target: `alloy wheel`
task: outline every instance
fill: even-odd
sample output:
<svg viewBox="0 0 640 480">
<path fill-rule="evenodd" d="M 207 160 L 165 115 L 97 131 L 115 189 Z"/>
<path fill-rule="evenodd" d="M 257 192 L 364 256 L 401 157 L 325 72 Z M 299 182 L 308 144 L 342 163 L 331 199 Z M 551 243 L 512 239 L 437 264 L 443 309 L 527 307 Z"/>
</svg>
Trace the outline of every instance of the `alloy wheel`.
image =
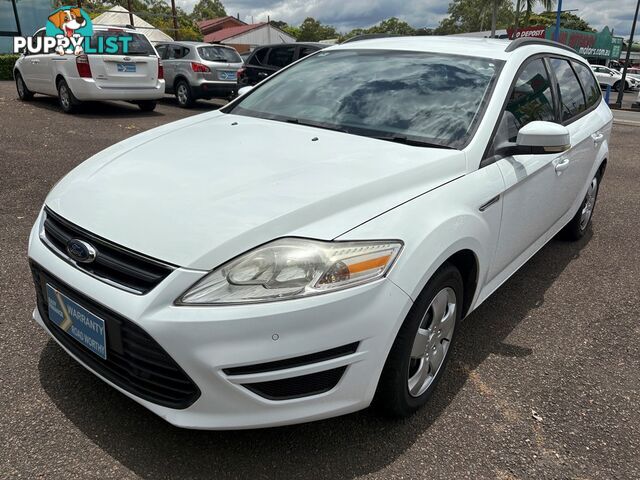
<svg viewBox="0 0 640 480">
<path fill-rule="evenodd" d="M 17 87 L 19 96 L 21 99 L 25 97 L 25 86 L 24 84 L 21 76 L 17 76 Z"/>
<path fill-rule="evenodd" d="M 445 360 L 453 336 L 456 320 L 456 294 L 452 288 L 446 287 L 438 292 L 427 309 L 418 327 L 410 355 L 408 382 L 408 389 L 411 397 L 418 397 L 424 393 L 432 383 Z"/>
<path fill-rule="evenodd" d="M 182 83 L 178 86 L 177 90 L 177 94 L 178 100 L 181 105 L 185 105 L 188 101 L 188 93 L 187 88 L 185 84 Z"/>
<path fill-rule="evenodd" d="M 61 84 L 59 93 L 60 97 L 60 101 L 64 109 L 69 109 L 71 103 L 68 90 L 66 86 Z"/>
</svg>

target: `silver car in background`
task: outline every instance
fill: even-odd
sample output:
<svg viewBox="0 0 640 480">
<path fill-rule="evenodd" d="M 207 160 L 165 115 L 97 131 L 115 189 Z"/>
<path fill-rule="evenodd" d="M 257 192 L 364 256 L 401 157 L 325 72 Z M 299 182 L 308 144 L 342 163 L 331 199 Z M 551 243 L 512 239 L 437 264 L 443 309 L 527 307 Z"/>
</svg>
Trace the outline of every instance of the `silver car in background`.
<svg viewBox="0 0 640 480">
<path fill-rule="evenodd" d="M 226 98 L 233 98 L 237 92 L 236 75 L 237 70 L 242 67 L 243 62 L 237 51 L 231 47 L 198 42 L 183 41 L 157 44 L 156 48 L 163 62 L 166 87 L 166 93 L 174 93 L 180 106 L 185 107 L 191 107 L 197 99 Z"/>
</svg>

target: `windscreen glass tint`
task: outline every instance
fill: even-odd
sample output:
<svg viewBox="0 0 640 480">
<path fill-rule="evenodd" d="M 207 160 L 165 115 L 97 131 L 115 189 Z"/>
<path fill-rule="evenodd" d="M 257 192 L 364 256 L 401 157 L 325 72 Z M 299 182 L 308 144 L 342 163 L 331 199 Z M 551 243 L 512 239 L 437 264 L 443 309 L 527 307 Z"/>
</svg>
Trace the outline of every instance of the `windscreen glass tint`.
<svg viewBox="0 0 640 480">
<path fill-rule="evenodd" d="M 481 116 L 484 104 L 502 64 L 492 59 L 432 53 L 379 50 L 337 50 L 321 52 L 304 60 L 271 79 L 251 93 L 232 108 L 231 113 L 276 120 L 312 124 L 326 128 L 379 138 L 388 137 L 410 139 L 453 148 L 462 148 L 470 138 Z"/>
</svg>

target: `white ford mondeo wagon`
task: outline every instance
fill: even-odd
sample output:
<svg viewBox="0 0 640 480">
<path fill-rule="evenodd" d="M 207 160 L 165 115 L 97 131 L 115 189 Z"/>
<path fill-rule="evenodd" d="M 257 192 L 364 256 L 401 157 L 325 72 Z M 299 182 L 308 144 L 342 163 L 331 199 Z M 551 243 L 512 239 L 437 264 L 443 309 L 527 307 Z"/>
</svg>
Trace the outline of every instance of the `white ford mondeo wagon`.
<svg viewBox="0 0 640 480">
<path fill-rule="evenodd" d="M 360 410 L 374 403 L 388 413 L 406 416 L 424 404 L 444 372 L 458 324 L 557 233 L 576 240 L 588 230 L 607 161 L 612 117 L 588 64 L 570 49 L 547 41 L 419 37 L 365 40 L 323 50 L 279 72 L 222 109 L 156 128 L 114 145 L 75 168 L 49 194 L 30 236 L 29 256 L 37 293 L 36 321 L 77 361 L 115 388 L 173 424 L 184 427 L 212 429 L 264 427 L 314 420 Z"/>
</svg>

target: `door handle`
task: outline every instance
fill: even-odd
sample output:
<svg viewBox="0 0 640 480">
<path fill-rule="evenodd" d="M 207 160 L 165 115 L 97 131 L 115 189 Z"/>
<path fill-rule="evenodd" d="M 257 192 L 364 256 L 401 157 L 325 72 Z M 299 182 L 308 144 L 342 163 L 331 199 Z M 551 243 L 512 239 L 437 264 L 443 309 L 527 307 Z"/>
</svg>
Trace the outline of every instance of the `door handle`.
<svg viewBox="0 0 640 480">
<path fill-rule="evenodd" d="M 600 144 L 604 139 L 604 134 L 600 132 L 597 132 L 591 135 L 591 136 L 596 146 Z"/>
<path fill-rule="evenodd" d="M 555 170 L 558 175 L 559 175 L 569 167 L 570 162 L 569 158 L 562 158 L 555 166 Z"/>
</svg>

